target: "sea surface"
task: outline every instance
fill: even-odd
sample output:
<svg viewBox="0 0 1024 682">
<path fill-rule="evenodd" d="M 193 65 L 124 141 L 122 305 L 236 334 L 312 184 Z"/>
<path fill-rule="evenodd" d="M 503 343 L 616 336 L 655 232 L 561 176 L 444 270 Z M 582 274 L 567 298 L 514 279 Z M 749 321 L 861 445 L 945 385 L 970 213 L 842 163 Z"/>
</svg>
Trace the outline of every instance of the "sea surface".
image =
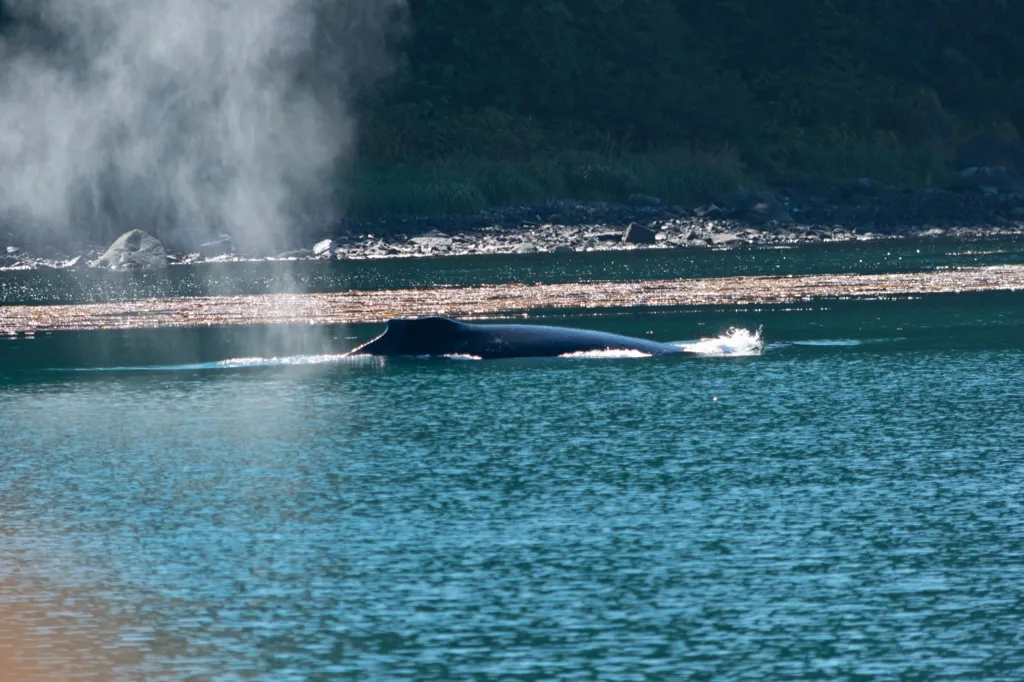
<svg viewBox="0 0 1024 682">
<path fill-rule="evenodd" d="M 949 292 L 918 296 L 758 305 L 537 311 L 530 321 L 607 330 L 688 345 L 689 356 L 649 358 L 610 353 L 568 358 L 479 361 L 457 358 L 347 359 L 343 351 L 381 331 L 381 325 L 341 325 L 273 333 L 257 327 L 69 332 L 0 340 L 0 680 L 994 680 L 1024 680 L 1024 291 Z M 782 252 L 673 252 L 578 255 L 523 260 L 437 259 L 356 265 L 237 265 L 233 271 L 175 268 L 163 278 L 97 275 L 66 297 L 63 273 L 0 273 L 6 304 L 83 302 L 138 297 L 169 286 L 175 295 L 536 282 L 800 273 L 899 272 L 1024 262 L 1024 244 L 1010 242 L 873 244 Z"/>
</svg>

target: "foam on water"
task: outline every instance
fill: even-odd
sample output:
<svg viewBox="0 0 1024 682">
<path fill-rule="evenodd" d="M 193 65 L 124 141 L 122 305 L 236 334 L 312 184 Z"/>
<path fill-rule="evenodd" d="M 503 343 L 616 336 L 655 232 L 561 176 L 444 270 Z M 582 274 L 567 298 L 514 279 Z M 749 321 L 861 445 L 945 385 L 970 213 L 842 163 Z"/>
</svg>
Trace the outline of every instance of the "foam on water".
<svg viewBox="0 0 1024 682">
<path fill-rule="evenodd" d="M 731 328 L 722 335 L 711 338 L 704 338 L 692 343 L 684 343 L 679 345 L 687 352 L 708 357 L 744 357 L 761 355 L 764 349 L 764 344 L 761 328 L 752 332 L 746 329 L 738 328 Z"/>
<path fill-rule="evenodd" d="M 145 371 L 166 371 L 170 372 L 204 370 L 260 368 L 268 367 L 308 366 L 335 363 L 346 361 L 358 362 L 371 356 L 348 356 L 344 354 L 323 354 L 319 355 L 306 355 L 264 358 L 259 357 L 234 358 L 211 362 L 167 365 L 76 368 L 70 371 L 140 372 Z"/>
<path fill-rule="evenodd" d="M 819 340 L 795 341 L 791 345 L 801 346 L 820 347 L 836 347 L 857 346 L 863 343 L 861 340 L 853 339 L 823 339 Z"/>
<path fill-rule="evenodd" d="M 561 358 L 609 359 L 634 358 L 647 358 L 652 355 L 636 350 L 628 350 L 622 349 L 618 350 L 610 349 L 604 350 L 582 351 L 560 355 Z"/>
</svg>

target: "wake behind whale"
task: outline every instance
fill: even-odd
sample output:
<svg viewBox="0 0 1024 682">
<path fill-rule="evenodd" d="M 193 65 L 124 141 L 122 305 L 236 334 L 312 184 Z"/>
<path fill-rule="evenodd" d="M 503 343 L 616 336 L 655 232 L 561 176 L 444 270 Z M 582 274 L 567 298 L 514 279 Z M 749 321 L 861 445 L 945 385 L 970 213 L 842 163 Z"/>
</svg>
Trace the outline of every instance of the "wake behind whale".
<svg viewBox="0 0 1024 682">
<path fill-rule="evenodd" d="M 521 324 L 496 325 L 468 324 L 442 318 L 424 318 L 454 325 L 451 329 L 476 335 L 476 344 L 487 342 L 498 345 L 474 347 L 464 339 L 442 336 L 435 338 L 418 336 L 418 332 L 431 328 L 416 323 L 423 320 L 392 321 L 384 333 L 349 352 L 299 355 L 252 356 L 174 364 L 161 364 L 51 368 L 55 371 L 90 372 L 159 372 L 273 369 L 297 369 L 331 365 L 360 365 L 369 362 L 375 363 L 387 356 L 432 357 L 451 360 L 479 360 L 500 358 L 541 357 L 586 360 L 649 358 L 653 356 L 681 356 L 722 358 L 759 356 L 765 348 L 760 331 L 733 328 L 720 335 L 689 342 L 663 343 L 603 332 L 563 327 Z"/>
</svg>

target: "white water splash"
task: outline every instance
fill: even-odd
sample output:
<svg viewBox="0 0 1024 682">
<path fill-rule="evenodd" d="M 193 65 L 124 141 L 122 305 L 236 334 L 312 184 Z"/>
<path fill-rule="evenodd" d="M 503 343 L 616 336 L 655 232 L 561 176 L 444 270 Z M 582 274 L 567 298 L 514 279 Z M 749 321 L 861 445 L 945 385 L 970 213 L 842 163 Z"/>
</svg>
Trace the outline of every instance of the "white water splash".
<svg viewBox="0 0 1024 682">
<path fill-rule="evenodd" d="M 746 329 L 736 328 L 731 328 L 726 332 L 718 337 L 704 338 L 696 342 L 680 345 L 686 352 L 709 357 L 741 357 L 756 356 L 762 354 L 764 347 L 761 328 L 752 332 Z"/>
<path fill-rule="evenodd" d="M 602 350 L 582 351 L 565 354 L 558 356 L 562 358 L 587 359 L 611 359 L 634 358 L 646 358 L 651 357 L 651 354 L 636 350 L 618 349 L 606 349 Z"/>
</svg>

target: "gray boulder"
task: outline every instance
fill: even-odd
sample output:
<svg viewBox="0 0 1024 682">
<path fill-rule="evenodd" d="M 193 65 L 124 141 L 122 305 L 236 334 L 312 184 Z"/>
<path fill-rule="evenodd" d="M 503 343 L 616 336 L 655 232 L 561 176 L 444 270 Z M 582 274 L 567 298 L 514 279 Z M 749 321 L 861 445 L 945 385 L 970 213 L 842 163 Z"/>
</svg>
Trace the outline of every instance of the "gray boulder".
<svg viewBox="0 0 1024 682">
<path fill-rule="evenodd" d="M 121 235 L 104 253 L 97 261 L 96 266 L 118 270 L 152 269 L 163 268 L 167 266 L 168 261 L 166 252 L 161 242 L 144 231 L 135 229 Z"/>
<path fill-rule="evenodd" d="M 530 243 L 522 243 L 514 246 L 513 252 L 517 254 L 533 254 L 538 253 L 538 248 L 534 244 Z"/>
<path fill-rule="evenodd" d="M 333 239 L 325 239 L 318 242 L 314 245 L 312 250 L 315 257 L 323 259 L 333 259 L 335 256 L 335 251 L 336 245 Z"/>
<path fill-rule="evenodd" d="M 712 245 L 720 246 L 721 245 L 730 245 L 740 243 L 742 240 L 738 234 L 732 233 L 717 233 L 711 235 L 710 240 Z"/>
<path fill-rule="evenodd" d="M 656 241 L 656 234 L 651 230 L 642 226 L 634 224 L 630 224 L 622 238 L 623 242 L 635 244 L 654 244 Z"/>
</svg>

